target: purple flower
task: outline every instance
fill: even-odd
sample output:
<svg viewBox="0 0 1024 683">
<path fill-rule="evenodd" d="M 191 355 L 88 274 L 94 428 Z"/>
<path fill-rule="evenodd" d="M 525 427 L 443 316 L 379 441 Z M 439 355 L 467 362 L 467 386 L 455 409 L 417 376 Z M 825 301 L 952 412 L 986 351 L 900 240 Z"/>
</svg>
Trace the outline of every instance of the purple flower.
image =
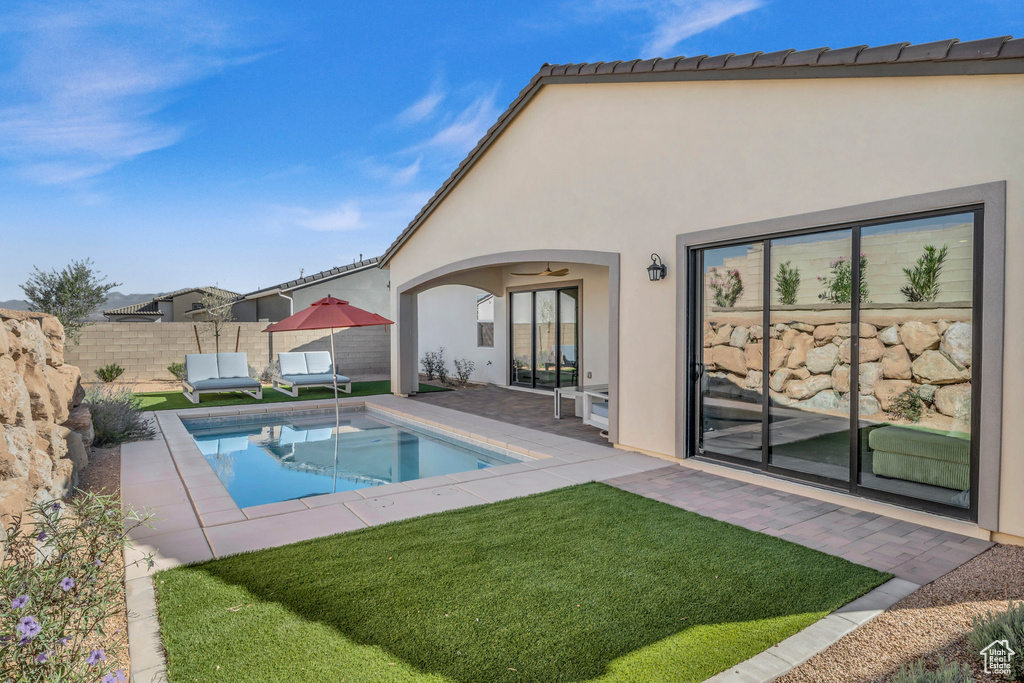
<svg viewBox="0 0 1024 683">
<path fill-rule="evenodd" d="M 148 557 L 150 558 L 147 558 L 147 568 L 151 569 L 154 565 L 154 561 L 152 557 Z"/>
<path fill-rule="evenodd" d="M 17 626 L 18 633 L 22 635 L 25 640 L 29 641 L 35 637 L 41 631 L 41 626 L 34 616 L 31 615 L 21 618 Z"/>
<path fill-rule="evenodd" d="M 37 663 L 44 663 L 48 661 L 49 657 L 47 652 L 40 653 L 35 659 Z"/>
<path fill-rule="evenodd" d="M 94 565 L 97 567 L 102 567 L 103 562 L 99 559 L 97 559 L 94 561 Z"/>
<path fill-rule="evenodd" d="M 59 644 L 62 646 L 66 646 L 69 640 L 68 638 L 64 637 L 63 637 L 59 639 Z"/>
<path fill-rule="evenodd" d="M 96 648 L 89 654 L 86 660 L 87 665 L 93 666 L 98 664 L 106 659 L 104 651 L 102 648 Z"/>
<path fill-rule="evenodd" d="M 22 595 L 17 597 L 11 601 L 11 605 L 12 609 L 17 610 L 23 608 L 29 601 L 29 595 Z"/>
<path fill-rule="evenodd" d="M 56 512 L 60 510 L 60 504 L 59 502 L 55 502 L 52 506 L 52 511 Z"/>
<path fill-rule="evenodd" d="M 73 579 L 69 577 L 65 577 L 59 584 L 62 591 L 66 592 L 70 590 L 74 587 L 75 583 Z"/>
<path fill-rule="evenodd" d="M 105 675 L 101 682 L 102 683 L 124 683 L 126 679 L 125 675 L 122 669 L 119 669 L 115 672 L 111 672 Z"/>
<path fill-rule="evenodd" d="M 41 542 L 45 540 L 46 536 L 46 532 L 42 530 L 37 536 L 37 541 Z"/>
</svg>

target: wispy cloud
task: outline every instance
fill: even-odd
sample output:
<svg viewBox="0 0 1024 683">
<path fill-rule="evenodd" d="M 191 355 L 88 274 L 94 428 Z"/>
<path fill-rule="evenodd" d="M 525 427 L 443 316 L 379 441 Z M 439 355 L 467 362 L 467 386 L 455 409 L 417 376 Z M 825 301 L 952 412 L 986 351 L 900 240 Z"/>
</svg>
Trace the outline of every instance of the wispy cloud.
<svg viewBox="0 0 1024 683">
<path fill-rule="evenodd" d="M 434 134 L 428 139 L 410 149 L 413 150 L 433 150 L 456 156 L 464 154 L 474 147 L 488 129 L 496 120 L 500 112 L 496 104 L 496 89 L 475 98 L 470 104 L 448 121 Z"/>
<path fill-rule="evenodd" d="M 161 112 L 181 88 L 231 67 L 256 58 L 229 23 L 196 0 L 175 0 L 153 3 L 124 0 L 18 3 L 7 9 L 0 33 L 13 66 L 0 76 L 0 155 L 11 161 L 24 177 L 41 184 L 71 184 L 100 174 L 140 155 L 178 143 L 188 131 L 186 125 L 162 120 Z"/>
<path fill-rule="evenodd" d="M 376 179 L 382 180 L 395 187 L 403 187 L 409 184 L 419 176 L 423 160 L 423 156 L 419 156 L 410 163 L 398 165 L 387 163 L 382 163 L 375 158 L 368 158 L 361 161 L 360 166 L 367 174 Z"/>
<path fill-rule="evenodd" d="M 653 21 L 653 27 L 647 35 L 642 49 L 644 57 L 670 56 L 682 41 L 715 28 L 732 19 L 762 7 L 766 0 L 585 0 L 581 3 L 573 3 L 581 17 L 591 20 L 595 19 L 602 20 L 621 14 L 645 15 Z"/>
<path fill-rule="evenodd" d="M 440 83 L 435 83 L 428 93 L 400 113 L 395 118 L 396 122 L 403 125 L 409 125 L 429 119 L 435 114 L 447 95 Z"/>
<path fill-rule="evenodd" d="M 363 231 L 390 237 L 401 231 L 430 196 L 431 192 L 402 191 L 383 194 L 351 197 L 331 205 L 316 207 L 273 205 L 268 213 L 270 228 L 277 230 L 288 230 L 301 229 L 322 232 L 348 232 Z"/>
</svg>

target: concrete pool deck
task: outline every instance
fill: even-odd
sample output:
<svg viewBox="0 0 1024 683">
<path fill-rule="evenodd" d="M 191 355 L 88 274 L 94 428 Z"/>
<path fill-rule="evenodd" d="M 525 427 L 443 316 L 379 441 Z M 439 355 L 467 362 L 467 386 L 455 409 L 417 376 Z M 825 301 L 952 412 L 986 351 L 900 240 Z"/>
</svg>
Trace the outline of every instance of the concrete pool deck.
<svg viewBox="0 0 1024 683">
<path fill-rule="evenodd" d="M 894 580 L 859 600 L 871 609 L 835 613 L 795 636 L 782 652 L 777 647 L 729 670 L 735 680 L 772 680 L 758 672 L 771 672 L 773 677 L 798 664 L 910 592 L 990 547 L 991 543 L 952 532 L 872 514 L 686 467 L 681 463 L 604 446 L 419 401 L 387 395 L 342 399 L 342 407 L 366 409 L 440 429 L 525 458 L 520 463 L 239 509 L 182 423 L 183 419 L 300 411 L 333 407 L 334 400 L 192 409 L 154 413 L 159 432 L 153 440 L 122 445 L 121 494 L 124 504 L 153 511 L 155 522 L 130 534 L 135 547 L 126 552 L 129 638 L 134 681 L 164 680 L 165 672 L 151 572 L 134 562 L 152 552 L 155 570 L 276 546 L 438 512 L 479 505 L 598 480 L 711 517 L 767 533 L 897 575 Z"/>
</svg>

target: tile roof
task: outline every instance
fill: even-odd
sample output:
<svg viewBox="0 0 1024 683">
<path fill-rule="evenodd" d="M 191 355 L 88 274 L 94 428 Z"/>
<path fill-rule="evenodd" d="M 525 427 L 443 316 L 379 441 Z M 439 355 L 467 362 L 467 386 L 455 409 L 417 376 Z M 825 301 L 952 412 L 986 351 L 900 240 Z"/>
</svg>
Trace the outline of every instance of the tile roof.
<svg viewBox="0 0 1024 683">
<path fill-rule="evenodd" d="M 158 303 L 163 302 L 170 302 L 176 297 L 195 292 L 209 293 L 222 298 L 239 298 L 240 294 L 212 286 L 182 289 L 155 297 L 147 301 L 123 307 L 103 311 L 103 315 L 107 316 L 118 315 L 161 315 Z"/>
<path fill-rule="evenodd" d="M 373 257 L 347 265 L 334 268 L 272 286 L 253 291 L 242 296 L 242 298 L 253 298 L 279 290 L 289 290 L 312 284 L 322 280 L 330 279 L 350 273 L 379 263 L 381 257 Z"/>
<path fill-rule="evenodd" d="M 798 51 L 791 49 L 768 53 L 754 52 L 738 55 L 731 53 L 715 56 L 674 57 L 556 65 L 544 64 L 410 223 L 382 255 L 380 265 L 384 266 L 447 194 L 541 87 L 550 84 L 678 80 L 931 75 L 990 73 L 1024 73 L 1024 39 L 1003 36 L 964 42 L 952 39 L 920 44 L 902 43 L 873 47 L 864 45 L 835 49 L 824 47 Z"/>
</svg>

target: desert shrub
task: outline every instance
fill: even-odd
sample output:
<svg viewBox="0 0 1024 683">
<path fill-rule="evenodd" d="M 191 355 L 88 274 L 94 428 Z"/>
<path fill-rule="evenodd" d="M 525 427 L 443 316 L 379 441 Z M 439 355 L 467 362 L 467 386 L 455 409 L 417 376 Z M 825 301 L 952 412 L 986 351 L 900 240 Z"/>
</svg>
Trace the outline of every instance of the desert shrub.
<svg viewBox="0 0 1024 683">
<path fill-rule="evenodd" d="M 887 411 L 893 417 L 916 423 L 921 419 L 924 408 L 924 403 L 917 391 L 913 389 L 908 389 L 894 398 Z"/>
<path fill-rule="evenodd" d="M 268 384 L 272 382 L 274 377 L 278 372 L 278 366 L 277 361 L 273 361 L 264 366 L 262 370 L 258 370 L 254 365 L 248 365 L 250 378 L 260 381 L 261 383 Z"/>
<path fill-rule="evenodd" d="M 784 305 L 794 305 L 796 302 L 797 294 L 801 283 L 800 270 L 796 267 L 791 267 L 790 260 L 779 264 L 778 270 L 776 276 L 776 290 L 779 296 L 779 302 Z"/>
<path fill-rule="evenodd" d="M 149 516 L 121 508 L 119 497 L 85 494 L 67 501 L 50 501 L 38 504 L 3 525 L 3 561 L 0 565 L 0 680 L 23 683 L 124 681 L 126 674 L 116 663 L 125 659 L 116 640 L 107 638 L 103 622 L 119 612 L 125 572 L 117 564 L 129 542 L 126 534 L 147 522 Z M 136 561 L 152 567 L 152 555 Z"/>
<path fill-rule="evenodd" d="M 732 308 L 745 290 L 739 270 L 724 271 L 716 267 L 712 267 L 708 273 L 708 286 L 711 290 L 715 305 L 724 308 Z"/>
<path fill-rule="evenodd" d="M 819 276 L 818 280 L 823 283 L 824 291 L 819 294 L 819 299 L 836 304 L 847 304 L 852 302 L 852 267 L 849 259 L 842 257 L 830 262 L 831 275 L 826 277 Z M 868 302 L 867 266 L 868 262 L 866 254 L 862 253 L 860 259 L 860 302 Z"/>
<path fill-rule="evenodd" d="M 95 443 L 100 446 L 150 438 L 154 433 L 152 426 L 143 418 L 140 399 L 130 390 L 126 388 L 117 389 L 104 386 L 88 389 L 84 402 L 89 406 L 95 434 Z"/>
<path fill-rule="evenodd" d="M 96 375 L 103 383 L 110 383 L 114 381 L 124 373 L 125 369 L 116 363 L 111 363 L 95 370 Z"/>
<path fill-rule="evenodd" d="M 439 347 L 438 351 L 429 351 L 425 353 L 421 361 L 421 364 L 428 380 L 440 379 L 447 382 L 447 369 L 445 364 L 444 355 L 445 347 Z"/>
<path fill-rule="evenodd" d="M 475 364 L 473 360 L 456 358 L 454 361 L 456 378 L 455 379 L 457 385 L 461 387 L 465 387 L 469 380 L 475 368 Z"/>
<path fill-rule="evenodd" d="M 1006 640 L 1009 648 L 1017 654 L 1010 658 L 1010 680 L 1024 681 L 1024 602 L 1014 603 L 1010 602 L 1006 611 L 988 614 L 973 619 L 972 629 L 968 636 L 968 642 L 973 650 L 978 653 L 996 640 Z"/>
<path fill-rule="evenodd" d="M 914 268 L 904 268 L 903 271 L 907 279 L 907 285 L 900 290 L 908 302 L 931 302 L 937 299 L 939 292 L 939 277 L 948 252 L 948 245 L 943 245 L 940 250 L 931 245 L 925 245 L 923 254 L 917 260 Z"/>
<path fill-rule="evenodd" d="M 180 381 L 185 381 L 187 377 L 185 364 L 180 362 L 175 362 L 167 366 L 167 371 Z"/>
<path fill-rule="evenodd" d="M 919 660 L 911 665 L 902 667 L 898 673 L 893 676 L 890 683 L 972 683 L 969 667 L 965 664 L 959 664 L 946 661 L 940 656 L 937 669 L 930 671 L 925 668 L 923 661 Z"/>
</svg>

